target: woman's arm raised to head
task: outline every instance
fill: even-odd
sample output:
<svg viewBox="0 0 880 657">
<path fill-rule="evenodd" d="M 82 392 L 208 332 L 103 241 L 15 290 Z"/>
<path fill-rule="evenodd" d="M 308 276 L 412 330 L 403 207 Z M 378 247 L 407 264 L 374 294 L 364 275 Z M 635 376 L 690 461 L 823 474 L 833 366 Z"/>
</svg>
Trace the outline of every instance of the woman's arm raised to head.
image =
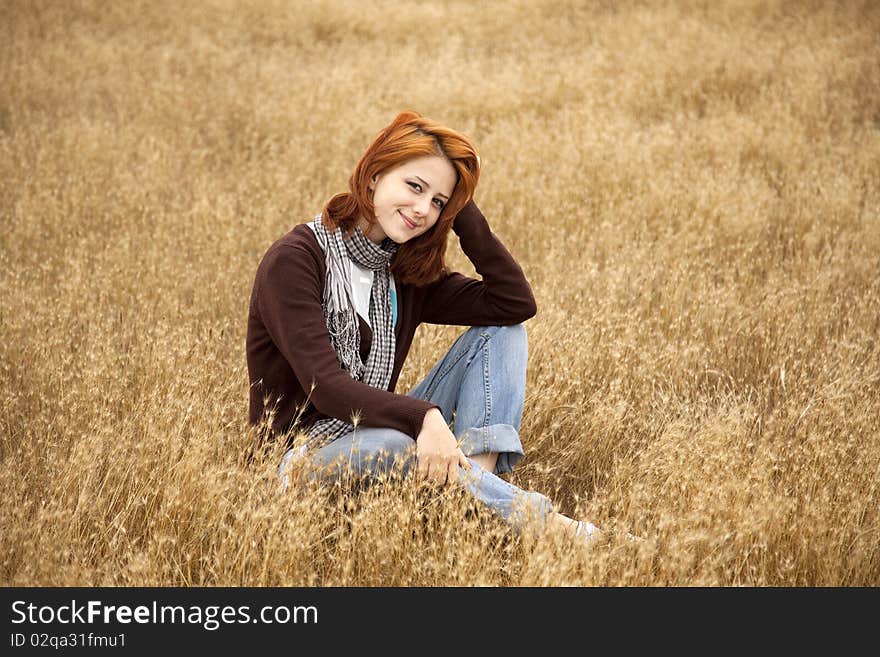
<svg viewBox="0 0 880 657">
<path fill-rule="evenodd" d="M 453 272 L 430 285 L 420 321 L 437 324 L 470 325 L 510 325 L 520 323 L 534 316 L 537 310 L 533 293 L 522 269 L 505 246 L 492 232 L 486 219 L 472 199 L 457 215 L 453 224 L 453 231 L 458 235 L 462 249 L 473 264 L 482 281 Z"/>
</svg>

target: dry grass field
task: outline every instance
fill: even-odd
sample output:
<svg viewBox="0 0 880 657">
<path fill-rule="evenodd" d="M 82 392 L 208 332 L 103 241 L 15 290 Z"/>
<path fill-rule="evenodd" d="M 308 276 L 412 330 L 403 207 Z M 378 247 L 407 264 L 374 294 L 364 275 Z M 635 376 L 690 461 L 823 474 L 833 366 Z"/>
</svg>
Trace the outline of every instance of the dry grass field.
<svg viewBox="0 0 880 657">
<path fill-rule="evenodd" d="M 0 19 L 0 585 L 880 585 L 880 3 L 868 1 L 627 1 L 393 2 L 1 0 Z M 589 551 L 555 539 L 513 535 L 495 518 L 455 494 L 388 482 L 360 491 L 313 488 L 281 497 L 273 480 L 278 448 L 248 464 L 247 382 L 244 347 L 247 306 L 255 268 L 268 245 L 344 188 L 358 157 L 379 130 L 403 109 L 413 109 L 470 135 L 484 161 L 476 201 L 533 283 L 539 314 L 529 322 L 529 375 L 522 434 L 528 456 L 509 480 L 550 495 L 562 512 L 644 535 L 644 544 L 616 539 Z M 397 390 L 403 393 L 421 379 L 463 328 L 421 326 Z M 474 273 L 452 235 L 448 261 L 461 272 Z"/>
</svg>

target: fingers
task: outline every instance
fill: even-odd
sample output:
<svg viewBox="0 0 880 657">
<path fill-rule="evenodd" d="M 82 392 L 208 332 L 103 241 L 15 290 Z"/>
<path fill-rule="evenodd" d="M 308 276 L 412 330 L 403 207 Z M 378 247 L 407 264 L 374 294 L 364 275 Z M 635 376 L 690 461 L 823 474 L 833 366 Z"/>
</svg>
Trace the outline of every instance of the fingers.
<svg viewBox="0 0 880 657">
<path fill-rule="evenodd" d="M 428 463 L 427 470 L 426 481 L 432 484 L 436 482 L 437 474 L 436 469 L 436 463 L 432 461 Z"/>
<path fill-rule="evenodd" d="M 447 484 L 451 486 L 456 484 L 458 480 L 458 474 L 459 466 L 458 461 L 459 460 L 455 459 L 448 464 L 447 479 Z"/>
<path fill-rule="evenodd" d="M 455 484 L 459 479 L 459 467 L 469 470 L 472 465 L 464 455 L 450 430 L 445 423 L 436 427 L 430 426 L 425 427 L 416 439 L 418 462 L 418 476 L 420 481 L 426 481 L 434 485 Z"/>
<path fill-rule="evenodd" d="M 418 470 L 418 479 L 427 483 L 439 486 L 457 484 L 459 476 L 459 466 L 469 469 L 471 465 L 467 458 L 460 454 L 458 456 L 454 454 L 447 458 L 440 457 L 439 455 L 431 459 L 424 459 L 419 461 Z"/>
<path fill-rule="evenodd" d="M 444 463 L 437 461 L 430 462 L 427 480 L 428 480 L 430 484 L 441 486 L 446 482 L 447 476 L 447 469 Z"/>
</svg>

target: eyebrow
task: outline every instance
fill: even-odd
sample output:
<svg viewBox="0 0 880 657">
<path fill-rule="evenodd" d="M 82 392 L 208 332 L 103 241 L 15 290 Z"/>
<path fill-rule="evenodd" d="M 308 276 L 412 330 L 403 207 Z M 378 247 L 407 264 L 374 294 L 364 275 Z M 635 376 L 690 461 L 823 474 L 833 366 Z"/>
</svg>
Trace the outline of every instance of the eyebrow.
<svg viewBox="0 0 880 657">
<path fill-rule="evenodd" d="M 430 188 L 430 184 L 419 176 L 415 175 L 414 177 L 423 183 L 425 186 Z M 447 195 L 440 193 L 436 194 L 442 197 L 448 201 L 449 197 Z"/>
</svg>

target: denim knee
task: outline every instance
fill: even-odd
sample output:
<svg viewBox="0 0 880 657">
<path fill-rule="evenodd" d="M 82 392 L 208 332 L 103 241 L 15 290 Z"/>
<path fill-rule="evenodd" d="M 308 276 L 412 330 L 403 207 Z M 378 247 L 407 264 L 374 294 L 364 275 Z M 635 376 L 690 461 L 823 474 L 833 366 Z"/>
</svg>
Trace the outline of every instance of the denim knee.
<svg viewBox="0 0 880 657">
<path fill-rule="evenodd" d="M 527 346 L 527 332 L 524 324 L 520 323 L 518 324 L 503 326 L 499 325 L 475 327 L 473 328 L 486 336 L 496 345 L 501 344 L 505 350 L 513 351 L 526 348 Z"/>
<path fill-rule="evenodd" d="M 384 474 L 388 475 L 396 473 L 404 475 L 408 472 L 416 458 L 415 441 L 408 435 L 393 429 L 385 428 L 361 428 L 348 435 L 340 438 L 338 449 L 333 450 L 333 442 L 325 448 L 327 452 L 319 455 L 324 464 L 338 475 L 344 473 L 359 477 L 376 477 Z"/>
<path fill-rule="evenodd" d="M 415 457 L 416 442 L 408 435 L 393 429 L 356 430 L 351 452 L 360 462 L 365 464 L 365 469 L 378 470 L 388 472 L 397 463 L 405 467 L 411 459 Z"/>
</svg>

